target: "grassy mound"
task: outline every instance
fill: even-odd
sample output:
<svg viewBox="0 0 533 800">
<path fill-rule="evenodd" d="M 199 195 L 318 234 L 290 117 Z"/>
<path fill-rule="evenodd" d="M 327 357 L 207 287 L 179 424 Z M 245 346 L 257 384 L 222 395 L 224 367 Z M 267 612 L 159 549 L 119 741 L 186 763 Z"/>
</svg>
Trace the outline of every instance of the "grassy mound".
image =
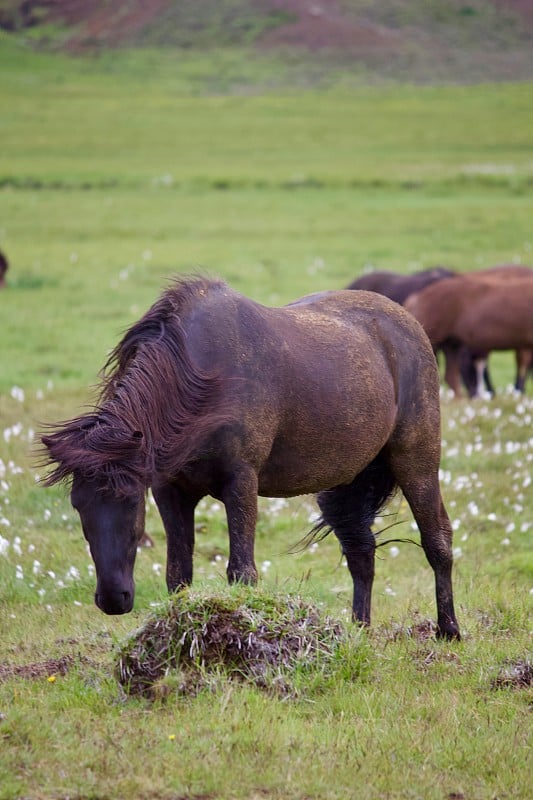
<svg viewBox="0 0 533 800">
<path fill-rule="evenodd" d="M 154 614 L 120 647 L 116 674 L 127 693 L 155 698 L 164 696 L 173 691 L 183 694 L 194 694 L 206 687 L 215 688 L 220 681 L 233 680 L 250 683 L 261 688 L 286 695 L 296 695 L 311 685 L 315 688 L 339 669 L 352 677 L 360 673 L 365 657 L 362 647 L 354 647 L 349 641 L 349 634 L 341 623 L 325 615 L 316 607 L 295 596 L 275 596 L 241 586 L 223 593 L 207 596 L 184 592 L 172 598 L 164 609 Z"/>
</svg>

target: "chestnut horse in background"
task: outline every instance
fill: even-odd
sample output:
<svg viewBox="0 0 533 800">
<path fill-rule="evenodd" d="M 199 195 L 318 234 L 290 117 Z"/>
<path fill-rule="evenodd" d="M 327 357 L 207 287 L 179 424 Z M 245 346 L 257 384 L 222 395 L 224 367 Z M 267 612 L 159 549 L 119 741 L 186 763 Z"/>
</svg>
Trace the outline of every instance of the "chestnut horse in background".
<svg viewBox="0 0 533 800">
<path fill-rule="evenodd" d="M 71 480 L 71 501 L 79 514 L 97 571 L 96 605 L 108 615 L 131 611 L 134 598 L 133 572 L 146 489 L 151 487 L 167 536 L 167 586 L 171 592 L 192 582 L 196 505 L 208 494 L 225 504 L 229 535 L 228 580 L 255 583 L 254 545 L 258 495 L 278 498 L 317 492 L 321 518 L 312 534 L 333 530 L 341 544 L 353 582 L 353 618 L 369 625 L 376 542 L 371 528 L 376 514 L 399 485 L 420 529 L 422 545 L 435 576 L 439 636 L 459 638 L 452 593 L 452 530 L 439 487 L 440 441 L 439 375 L 431 346 L 419 323 L 399 305 L 371 292 L 322 292 L 280 308 L 267 308 L 231 290 L 224 282 L 196 279 L 176 281 L 138 322 L 132 326 L 112 353 L 104 372 L 100 398 L 94 411 L 65 422 L 41 438 L 53 468 L 45 483 Z"/>
<path fill-rule="evenodd" d="M 445 267 L 437 266 L 432 268 L 407 275 L 400 274 L 389 271 L 375 271 L 364 274 L 346 287 L 352 290 L 367 290 L 381 294 L 404 306 L 409 296 L 440 280 L 454 276 L 456 272 Z M 461 350 L 461 375 L 465 386 L 470 396 L 474 396 L 478 390 L 478 379 L 476 362 L 467 347 L 463 346 Z M 487 367 L 484 368 L 483 377 L 487 390 L 493 394 L 494 390 Z"/>
<path fill-rule="evenodd" d="M 533 272 L 532 268 L 509 265 L 452 277 L 434 284 L 409 297 L 405 304 L 406 309 L 416 317 L 424 328 L 435 350 L 442 349 L 446 358 L 445 380 L 456 395 L 460 395 L 460 348 L 466 345 L 473 355 L 476 366 L 479 386 L 489 353 L 494 350 L 515 350 L 517 354 L 518 375 L 517 386 L 523 388 L 533 349 Z"/>
</svg>

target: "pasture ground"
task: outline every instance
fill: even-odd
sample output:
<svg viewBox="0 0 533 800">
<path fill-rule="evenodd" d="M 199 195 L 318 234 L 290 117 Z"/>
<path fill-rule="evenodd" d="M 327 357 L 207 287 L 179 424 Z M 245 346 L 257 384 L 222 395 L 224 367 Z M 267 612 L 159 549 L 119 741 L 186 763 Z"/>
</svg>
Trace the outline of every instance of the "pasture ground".
<svg viewBox="0 0 533 800">
<path fill-rule="evenodd" d="M 0 798 L 221 798 L 406 798 L 479 800 L 530 797 L 533 568 L 531 488 L 533 396 L 513 396 L 511 354 L 494 355 L 490 364 L 499 393 L 494 400 L 453 401 L 442 391 L 443 493 L 454 527 L 456 605 L 464 637 L 461 643 L 435 643 L 428 621 L 435 617 L 432 574 L 419 548 L 391 542 L 379 551 L 371 630 L 357 634 L 346 666 L 308 682 L 300 698 L 274 697 L 251 685 L 223 682 L 194 696 L 151 700 L 126 697 L 113 676 L 117 648 L 165 596 L 163 527 L 150 501 L 146 524 L 156 544 L 138 554 L 136 611 L 126 617 L 106 618 L 93 606 L 94 575 L 76 517 L 62 488 L 41 489 L 33 452 L 36 430 L 44 422 L 72 416 L 90 401 L 97 372 L 120 333 L 151 304 L 170 275 L 201 269 L 220 276 L 259 301 L 279 305 L 311 291 L 344 286 L 369 266 L 406 272 L 440 263 L 463 270 L 511 261 L 532 262 L 532 90 L 529 84 L 440 87 L 382 86 L 257 93 L 250 78 L 245 93 L 235 91 L 235 54 L 188 57 L 182 66 L 175 56 L 130 52 L 71 60 L 59 55 L 38 55 L 2 36 L 0 43 L 2 146 L 0 166 L 0 246 L 9 257 L 8 288 L 1 292 L 0 448 Z M 345 623 L 350 603 L 350 581 L 333 538 L 294 556 L 286 552 L 308 530 L 316 510 L 310 497 L 283 502 L 261 499 L 256 557 L 265 593 L 297 594 Z M 224 591 L 227 539 L 222 508 L 206 500 L 197 514 L 196 592 Z M 399 495 L 378 523 L 384 538 L 417 538 L 408 510 Z"/>
</svg>

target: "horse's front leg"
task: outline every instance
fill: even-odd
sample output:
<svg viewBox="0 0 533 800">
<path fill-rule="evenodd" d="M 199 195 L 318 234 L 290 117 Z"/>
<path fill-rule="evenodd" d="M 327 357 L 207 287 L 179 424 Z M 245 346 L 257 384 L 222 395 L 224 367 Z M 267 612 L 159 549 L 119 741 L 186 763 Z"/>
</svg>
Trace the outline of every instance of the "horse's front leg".
<svg viewBox="0 0 533 800">
<path fill-rule="evenodd" d="M 227 570 L 228 581 L 232 583 L 240 581 L 249 584 L 255 584 L 257 580 L 257 571 L 254 560 L 254 550 L 255 530 L 257 519 L 257 503 L 258 481 L 256 472 L 250 467 L 245 466 L 240 468 L 233 474 L 225 485 L 221 494 L 221 498 L 225 505 L 229 532 L 229 560 Z"/>
<path fill-rule="evenodd" d="M 152 487 L 152 492 L 163 522 L 166 534 L 167 544 L 167 556 L 166 579 L 168 590 L 172 592 L 191 583 L 193 575 L 194 527 L 194 514 L 195 508 L 201 497 L 188 495 L 180 488 L 171 484 L 164 484 Z"/>
</svg>

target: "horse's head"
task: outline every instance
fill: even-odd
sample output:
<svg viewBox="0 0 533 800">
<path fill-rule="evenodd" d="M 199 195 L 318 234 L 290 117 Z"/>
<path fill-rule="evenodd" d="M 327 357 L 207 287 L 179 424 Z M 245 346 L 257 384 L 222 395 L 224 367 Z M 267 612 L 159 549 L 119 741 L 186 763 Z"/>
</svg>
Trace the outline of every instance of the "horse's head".
<svg viewBox="0 0 533 800">
<path fill-rule="evenodd" d="M 133 608 L 135 586 L 133 573 L 137 547 L 144 531 L 144 494 L 140 492 L 136 497 L 125 497 L 112 493 L 102 481 L 90 480 L 74 473 L 71 492 L 71 501 L 73 506 L 79 513 L 84 535 L 88 542 L 96 570 L 97 580 L 95 603 L 105 614 L 125 614 Z"/>
<path fill-rule="evenodd" d="M 96 604 L 104 613 L 121 614 L 132 610 L 134 595 L 133 571 L 137 545 L 144 531 L 144 494 L 147 479 L 142 452 L 144 438 L 140 431 L 132 430 L 117 417 L 108 417 L 101 411 L 94 414 L 87 414 L 60 424 L 53 432 L 41 437 L 45 462 L 55 467 L 44 480 L 44 484 L 49 486 L 59 482 L 72 480 L 71 501 L 79 513 L 84 534 L 88 542 L 97 572 Z"/>
</svg>

